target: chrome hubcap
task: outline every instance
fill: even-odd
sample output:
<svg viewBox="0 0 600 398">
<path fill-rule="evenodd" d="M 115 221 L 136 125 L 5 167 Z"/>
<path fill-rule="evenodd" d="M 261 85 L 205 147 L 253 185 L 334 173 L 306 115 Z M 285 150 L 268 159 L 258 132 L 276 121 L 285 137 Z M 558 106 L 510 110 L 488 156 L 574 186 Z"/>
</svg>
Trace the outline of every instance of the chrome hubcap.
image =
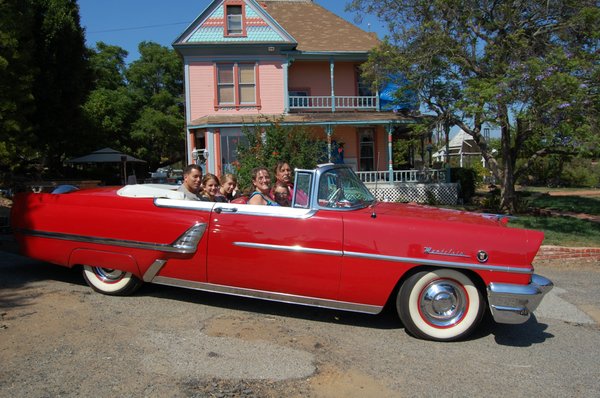
<svg viewBox="0 0 600 398">
<path fill-rule="evenodd" d="M 441 328 L 451 326 L 461 321 L 464 316 L 467 306 L 468 300 L 464 288 L 458 283 L 454 281 L 445 279 L 433 281 L 424 288 L 420 296 L 419 307 L 422 316 L 425 321 L 435 327 Z"/>
<path fill-rule="evenodd" d="M 104 282 L 109 283 L 113 283 L 118 281 L 122 279 L 125 274 L 123 271 L 106 268 L 94 267 L 94 272 L 98 278 Z"/>
</svg>

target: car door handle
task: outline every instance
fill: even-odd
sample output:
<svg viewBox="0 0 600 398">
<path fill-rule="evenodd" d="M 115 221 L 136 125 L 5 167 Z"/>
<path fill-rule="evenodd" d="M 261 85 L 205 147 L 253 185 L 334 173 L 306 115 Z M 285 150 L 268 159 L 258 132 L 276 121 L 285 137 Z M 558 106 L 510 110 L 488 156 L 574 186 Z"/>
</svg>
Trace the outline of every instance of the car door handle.
<svg viewBox="0 0 600 398">
<path fill-rule="evenodd" d="M 235 208 L 226 208 L 218 207 L 213 210 L 218 214 L 219 214 L 223 212 L 235 213 L 239 209 Z"/>
</svg>

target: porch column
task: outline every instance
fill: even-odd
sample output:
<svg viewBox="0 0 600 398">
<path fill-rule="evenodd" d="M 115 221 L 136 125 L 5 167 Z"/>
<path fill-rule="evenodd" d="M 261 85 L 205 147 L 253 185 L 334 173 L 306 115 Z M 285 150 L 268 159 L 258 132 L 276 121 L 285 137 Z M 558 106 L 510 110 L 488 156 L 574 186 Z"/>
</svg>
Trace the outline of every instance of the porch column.
<svg viewBox="0 0 600 398">
<path fill-rule="evenodd" d="M 207 159 L 205 159 L 205 173 L 216 173 L 217 166 L 216 161 L 216 144 L 215 129 L 207 129 L 206 134 L 206 139 Z"/>
<path fill-rule="evenodd" d="M 331 141 L 333 130 L 333 129 L 332 125 L 329 124 L 325 126 L 326 130 L 327 138 L 328 161 L 330 164 L 332 161 L 331 156 L 331 152 L 332 146 Z"/>
<path fill-rule="evenodd" d="M 393 148 L 392 141 L 393 133 L 392 135 L 393 130 L 393 126 L 392 124 L 388 124 L 387 128 L 388 140 L 388 165 L 389 181 L 390 183 L 394 182 L 393 163 Z"/>
<path fill-rule="evenodd" d="M 450 161 L 449 144 L 449 140 L 450 126 L 448 121 L 444 121 L 444 128 L 446 143 L 446 183 L 450 183 L 451 182 L 450 169 Z"/>
<path fill-rule="evenodd" d="M 335 112 L 336 108 L 335 104 L 335 100 L 334 79 L 334 62 L 333 58 L 330 58 L 330 78 L 331 92 L 332 112 Z"/>
<path fill-rule="evenodd" d="M 288 81 L 289 77 L 289 65 L 290 63 L 288 59 L 287 61 L 282 64 L 283 69 L 284 101 L 284 114 L 288 114 L 290 109 L 289 98 L 289 85 Z"/>
</svg>

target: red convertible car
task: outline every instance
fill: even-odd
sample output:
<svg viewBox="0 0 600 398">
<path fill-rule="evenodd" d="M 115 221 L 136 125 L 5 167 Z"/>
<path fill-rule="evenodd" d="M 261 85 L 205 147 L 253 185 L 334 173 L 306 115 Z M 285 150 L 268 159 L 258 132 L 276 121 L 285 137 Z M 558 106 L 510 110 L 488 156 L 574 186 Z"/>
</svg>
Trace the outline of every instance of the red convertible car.
<svg viewBox="0 0 600 398">
<path fill-rule="evenodd" d="M 552 287 L 551 281 L 533 273 L 532 262 L 543 240 L 542 232 L 506 227 L 506 218 L 410 204 L 378 202 L 352 171 L 347 166 L 327 164 L 312 170 L 295 170 L 295 193 L 291 207 L 189 201 L 168 186 L 150 185 L 133 185 L 82 190 L 61 189 L 53 193 L 29 193 L 16 195 L 10 222 L 23 255 L 67 267 L 81 267 L 86 282 L 96 291 L 111 295 L 131 294 L 144 282 L 314 306 L 376 314 L 388 303 L 395 306 L 405 328 L 410 334 L 423 339 L 447 341 L 463 338 L 474 331 L 487 308 L 498 323 L 523 323 Z"/>
</svg>

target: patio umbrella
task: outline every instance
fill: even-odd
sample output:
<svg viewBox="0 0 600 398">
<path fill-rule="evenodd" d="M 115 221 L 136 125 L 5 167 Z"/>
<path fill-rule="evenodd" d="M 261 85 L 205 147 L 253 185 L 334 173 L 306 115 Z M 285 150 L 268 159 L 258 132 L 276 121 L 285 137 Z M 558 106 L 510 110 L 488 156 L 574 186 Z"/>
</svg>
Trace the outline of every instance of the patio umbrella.
<svg viewBox="0 0 600 398">
<path fill-rule="evenodd" d="M 122 163 L 126 162 L 135 163 L 146 163 L 146 161 L 142 160 L 126 154 L 120 152 L 111 148 L 105 148 L 93 152 L 87 155 L 76 158 L 71 159 L 66 162 L 71 163 Z"/>
<path fill-rule="evenodd" d="M 109 163 L 120 164 L 120 170 L 122 183 L 125 184 L 127 179 L 127 163 L 148 163 L 145 161 L 107 147 L 90 153 L 90 154 L 68 160 L 67 163 L 79 164 L 102 163 Z"/>
</svg>

